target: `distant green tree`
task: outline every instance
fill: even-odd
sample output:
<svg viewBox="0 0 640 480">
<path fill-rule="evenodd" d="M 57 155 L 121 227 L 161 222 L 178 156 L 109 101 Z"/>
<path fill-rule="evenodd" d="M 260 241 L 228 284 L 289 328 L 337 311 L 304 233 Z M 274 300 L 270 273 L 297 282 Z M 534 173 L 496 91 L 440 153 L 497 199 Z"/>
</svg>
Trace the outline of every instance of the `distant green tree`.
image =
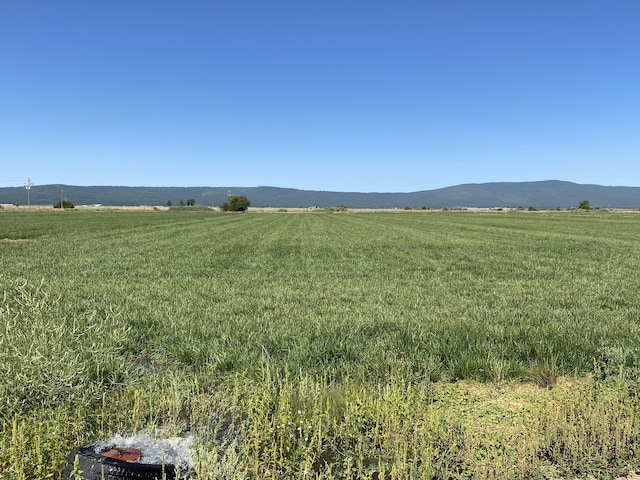
<svg viewBox="0 0 640 480">
<path fill-rule="evenodd" d="M 189 206 L 195 206 L 196 202 L 195 199 L 191 198 L 192 199 L 188 199 L 186 203 L 188 207 Z"/>
<path fill-rule="evenodd" d="M 334 207 L 327 207 L 325 210 L 325 211 L 330 212 L 343 212 L 347 211 L 347 207 L 344 205 L 338 205 Z"/>
<path fill-rule="evenodd" d="M 404 210 L 412 210 L 412 207 L 408 205 L 407 204 L 404 208 Z"/>
<path fill-rule="evenodd" d="M 70 209 L 75 207 L 75 205 L 71 202 L 70 201 L 65 199 L 62 203 L 62 207 L 65 209 Z M 60 200 L 55 204 L 54 203 L 53 208 L 61 208 L 61 202 Z"/>
<path fill-rule="evenodd" d="M 173 204 L 171 200 L 169 200 L 166 202 L 166 206 L 168 207 L 171 207 Z"/>
<path fill-rule="evenodd" d="M 250 204 L 250 200 L 246 196 L 234 195 L 228 195 L 228 201 L 221 204 L 219 208 L 224 211 L 234 211 L 239 212 L 245 211 L 249 208 Z"/>
<path fill-rule="evenodd" d="M 592 208 L 588 200 L 584 200 L 580 202 L 578 208 L 584 210 L 591 210 Z"/>
</svg>

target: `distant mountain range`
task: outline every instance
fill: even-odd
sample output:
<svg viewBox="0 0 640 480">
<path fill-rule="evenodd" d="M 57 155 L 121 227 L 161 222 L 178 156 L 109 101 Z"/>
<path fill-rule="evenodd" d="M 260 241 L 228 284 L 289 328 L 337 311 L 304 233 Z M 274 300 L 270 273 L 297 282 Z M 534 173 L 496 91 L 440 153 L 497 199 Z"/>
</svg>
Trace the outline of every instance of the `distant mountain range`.
<svg viewBox="0 0 640 480">
<path fill-rule="evenodd" d="M 76 205 L 136 206 L 141 205 L 163 206 L 170 202 L 174 205 L 193 199 L 200 205 L 216 206 L 226 201 L 229 194 L 243 195 L 249 198 L 253 207 L 295 208 L 316 206 L 320 208 L 344 205 L 349 208 L 403 208 L 408 205 L 413 208 L 472 207 L 487 208 L 494 207 L 515 208 L 519 207 L 554 208 L 576 208 L 581 201 L 586 200 L 593 206 L 605 208 L 640 208 L 640 187 L 607 186 L 580 184 L 563 181 L 552 180 L 547 181 L 465 184 L 438 189 L 406 193 L 378 193 L 315 191 L 273 187 L 133 187 L 109 186 L 35 185 L 30 190 L 31 205 L 53 205 L 63 196 Z M 27 193 L 25 187 L 1 187 L 0 192 L 0 204 L 27 205 Z"/>
</svg>

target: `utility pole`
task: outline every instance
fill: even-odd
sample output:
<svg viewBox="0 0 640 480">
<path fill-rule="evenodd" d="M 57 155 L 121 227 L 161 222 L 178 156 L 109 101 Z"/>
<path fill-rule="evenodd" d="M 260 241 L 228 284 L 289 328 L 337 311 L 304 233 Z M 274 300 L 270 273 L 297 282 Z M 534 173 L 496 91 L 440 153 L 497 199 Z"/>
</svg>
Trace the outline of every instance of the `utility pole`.
<svg viewBox="0 0 640 480">
<path fill-rule="evenodd" d="M 64 210 L 63 191 L 61 188 L 61 195 L 60 206 L 62 212 Z"/>
<path fill-rule="evenodd" d="M 29 176 L 25 187 L 27 191 L 28 202 L 28 206 L 30 209 L 30 190 L 32 185 L 30 179 L 30 177 Z"/>
</svg>

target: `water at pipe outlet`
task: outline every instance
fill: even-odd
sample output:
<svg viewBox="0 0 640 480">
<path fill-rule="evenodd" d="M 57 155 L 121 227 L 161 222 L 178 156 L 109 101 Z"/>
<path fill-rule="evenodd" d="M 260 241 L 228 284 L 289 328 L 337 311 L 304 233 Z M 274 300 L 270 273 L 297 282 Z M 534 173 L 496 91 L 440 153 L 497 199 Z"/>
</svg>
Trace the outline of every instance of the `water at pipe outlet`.
<svg viewBox="0 0 640 480">
<path fill-rule="evenodd" d="M 147 434 L 134 434 L 136 435 L 125 437 L 117 435 L 107 440 L 98 441 L 94 443 L 94 451 L 100 454 L 113 448 L 134 448 L 138 449 L 142 452 L 142 456 L 136 463 L 153 464 L 170 464 L 178 466 L 182 469 L 192 469 L 191 452 L 193 441 L 191 436 L 181 437 L 175 437 L 160 439 L 154 438 Z"/>
</svg>

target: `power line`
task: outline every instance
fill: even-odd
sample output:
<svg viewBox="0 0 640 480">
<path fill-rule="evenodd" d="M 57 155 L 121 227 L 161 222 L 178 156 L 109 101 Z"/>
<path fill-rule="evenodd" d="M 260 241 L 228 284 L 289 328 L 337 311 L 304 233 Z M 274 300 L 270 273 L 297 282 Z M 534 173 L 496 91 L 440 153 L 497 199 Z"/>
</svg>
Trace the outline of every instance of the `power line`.
<svg viewBox="0 0 640 480">
<path fill-rule="evenodd" d="M 30 208 L 30 190 L 32 186 L 32 184 L 30 178 L 29 176 L 26 184 L 25 187 L 27 191 L 28 203 L 28 208 Z"/>
</svg>

